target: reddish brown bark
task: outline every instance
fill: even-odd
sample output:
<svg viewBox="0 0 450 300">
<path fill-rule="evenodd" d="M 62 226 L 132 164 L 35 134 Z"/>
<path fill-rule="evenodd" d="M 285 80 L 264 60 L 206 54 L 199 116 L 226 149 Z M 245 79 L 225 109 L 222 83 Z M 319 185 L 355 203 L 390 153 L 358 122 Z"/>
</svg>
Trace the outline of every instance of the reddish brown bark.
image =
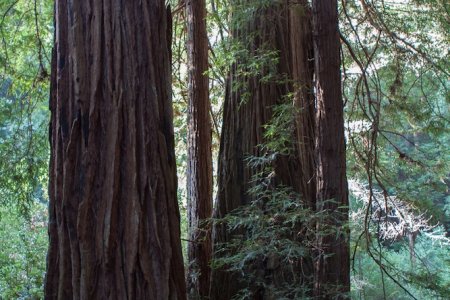
<svg viewBox="0 0 450 300">
<path fill-rule="evenodd" d="M 264 132 L 264 125 L 268 124 L 273 115 L 273 107 L 286 101 L 285 95 L 290 92 L 290 84 L 286 78 L 290 71 L 288 1 L 258 9 L 254 15 L 250 16 L 245 26 L 233 32 L 233 38 L 243 43 L 251 56 L 256 56 L 267 51 L 279 51 L 279 61 L 275 65 L 263 66 L 259 71 L 258 75 L 245 76 L 241 75 L 241 71 L 245 70 L 247 62 L 239 61 L 233 66 L 228 79 L 224 107 L 223 125 L 219 157 L 218 195 L 213 215 L 217 218 L 222 218 L 232 211 L 240 206 L 249 204 L 253 197 L 247 193 L 252 186 L 252 178 L 258 170 L 249 167 L 245 158 L 252 156 L 262 156 L 264 152 L 259 145 L 265 143 Z M 214 269 L 212 273 L 210 298 L 217 300 L 227 300 L 232 298 L 242 287 L 240 282 L 242 274 L 229 272 L 223 269 Z M 298 160 L 280 156 L 274 163 L 276 181 L 292 187 L 298 191 Z M 225 225 L 215 225 L 213 229 L 213 242 L 214 247 L 230 241 L 237 232 L 229 232 Z M 265 76 L 270 75 L 277 79 L 268 82 L 260 80 Z M 260 295 L 264 295 L 265 291 L 253 291 Z"/>
<path fill-rule="evenodd" d="M 278 74 L 287 74 L 292 81 L 284 84 L 266 83 L 259 81 L 266 71 L 261 69 L 261 76 L 239 77 L 239 70 L 246 67 L 239 60 L 231 72 L 224 107 L 224 120 L 219 159 L 219 186 L 217 206 L 215 210 L 215 217 L 223 217 L 232 210 L 251 201 L 251 197 L 247 194 L 254 171 L 247 166 L 244 157 L 250 155 L 257 156 L 262 154 L 257 146 L 263 142 L 263 126 L 272 118 L 271 107 L 280 103 L 279 99 L 290 92 L 294 92 L 294 105 L 296 109 L 295 144 L 295 160 L 282 158 L 276 161 L 275 172 L 280 181 L 301 193 L 309 207 L 320 212 L 329 211 L 332 216 L 316 226 L 319 232 L 329 228 L 343 231 L 335 240 L 335 234 L 324 236 L 318 234 L 316 244 L 322 248 L 314 267 L 308 261 L 299 274 L 314 276 L 314 294 L 320 298 L 326 299 L 349 290 L 349 268 L 348 235 L 345 228 L 348 217 L 347 208 L 337 208 L 349 205 L 345 169 L 345 146 L 343 130 L 343 105 L 341 91 L 339 45 L 337 26 L 336 1 L 329 3 L 321 1 L 314 3 L 314 32 L 312 24 L 313 15 L 307 0 L 294 3 L 283 2 L 257 11 L 248 24 L 234 32 L 233 38 L 245 42 L 251 55 L 262 47 L 279 50 L 280 59 L 277 69 Z M 230 299 L 239 288 L 239 276 L 220 270 L 213 270 L 211 295 L 212 299 Z M 222 226 L 214 226 L 214 245 L 229 241 L 233 235 Z M 234 82 L 244 83 L 250 96 L 248 100 L 243 101 L 242 90 L 233 88 Z M 257 33 L 251 43 L 245 40 L 245 35 Z M 315 71 L 316 81 L 316 96 L 313 87 L 313 75 Z M 307 278 L 304 282 L 306 288 L 311 287 Z"/>
<path fill-rule="evenodd" d="M 179 214 L 176 193 L 177 187 L 172 118 L 170 75 L 170 55 L 168 13 L 163 0 L 131 1 L 108 0 L 90 1 L 69 0 L 55 2 L 56 32 L 52 76 L 50 106 L 51 112 L 50 213 L 49 232 L 50 241 L 45 289 L 46 299 L 185 299 L 185 283 L 180 241 Z"/>
<path fill-rule="evenodd" d="M 290 5 L 289 14 L 289 38 L 291 49 L 291 72 L 290 76 L 293 82 L 294 104 L 296 111 L 295 121 L 296 123 L 296 140 L 301 175 L 298 179 L 300 183 L 300 190 L 304 200 L 312 209 L 315 205 L 316 189 L 314 151 L 314 126 L 315 102 L 313 87 L 314 60 L 312 30 L 311 22 L 312 18 L 311 10 L 307 0 L 301 0 L 296 3 Z"/>
<path fill-rule="evenodd" d="M 204 0 L 186 0 L 186 7 L 187 26 L 188 38 L 187 44 L 188 64 L 189 100 L 188 127 L 188 157 L 189 157 L 187 174 L 188 194 L 188 226 L 189 231 L 188 260 L 189 266 L 187 280 L 188 293 L 191 299 L 203 298 L 208 297 L 210 282 L 211 238 L 211 232 L 206 222 L 212 215 L 212 166 L 211 143 L 211 128 L 208 77 L 205 73 L 208 69 L 208 44 L 206 28 L 206 9 Z"/>
<path fill-rule="evenodd" d="M 317 243 L 320 251 L 316 264 L 315 285 L 315 295 L 322 299 L 327 299 L 340 293 L 350 292 L 349 237 L 347 224 L 348 220 L 348 189 L 347 185 L 343 109 L 343 102 L 341 88 L 340 57 L 337 5 L 336 0 L 313 0 L 313 26 L 315 59 L 316 101 L 316 139 L 315 143 L 316 151 L 317 211 L 326 211 L 331 215 L 318 224 L 318 232 L 331 229 L 333 233 L 327 235 L 319 234 Z M 343 294 L 340 298 L 346 298 Z"/>
</svg>

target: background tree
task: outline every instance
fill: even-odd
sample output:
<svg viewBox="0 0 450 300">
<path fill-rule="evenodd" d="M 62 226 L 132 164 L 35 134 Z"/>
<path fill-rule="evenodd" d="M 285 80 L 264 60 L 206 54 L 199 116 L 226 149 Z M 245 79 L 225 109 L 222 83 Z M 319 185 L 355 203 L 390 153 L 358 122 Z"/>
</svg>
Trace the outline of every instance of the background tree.
<svg viewBox="0 0 450 300">
<path fill-rule="evenodd" d="M 170 15 L 163 1 L 125 2 L 111 0 L 92 4 L 82 1 L 56 2 L 55 47 L 53 54 L 50 104 L 51 114 L 51 138 L 49 235 L 50 239 L 45 294 L 48 299 L 94 298 L 141 299 L 185 299 L 185 284 L 180 242 L 179 215 L 176 194 L 177 187 L 172 120 L 170 73 Z"/>
<path fill-rule="evenodd" d="M 206 221 L 212 216 L 212 190 L 213 182 L 211 149 L 212 145 L 211 136 L 212 132 L 210 114 L 208 67 L 208 40 L 206 28 L 206 6 L 204 0 L 188 0 L 185 2 L 187 23 L 188 87 L 189 92 L 188 105 L 188 157 L 187 180 L 188 192 L 187 205 L 189 233 L 188 252 L 188 270 L 187 281 L 188 293 L 192 299 L 208 297 L 210 284 L 211 232 Z"/>
<path fill-rule="evenodd" d="M 233 37 L 241 46 L 231 72 L 230 86 L 226 97 L 221 149 L 219 160 L 219 190 L 216 214 L 223 217 L 239 206 L 251 204 L 257 197 L 252 197 L 252 186 L 268 184 L 255 180 L 254 176 L 263 173 L 261 166 L 250 166 L 247 157 L 262 157 L 270 153 L 277 157 L 272 161 L 273 171 L 270 175 L 271 184 L 288 186 L 302 196 L 300 202 L 306 204 L 302 209 L 314 211 L 323 217 L 316 220 L 317 226 L 316 237 L 305 234 L 302 238 L 312 244 L 296 244 L 305 253 L 296 259 L 302 267 L 293 269 L 298 274 L 304 274 L 305 280 L 297 282 L 306 290 L 312 288 L 306 277 L 315 275 L 315 295 L 322 296 L 349 292 L 348 236 L 346 226 L 348 210 L 335 208 L 348 205 L 345 171 L 345 152 L 343 118 L 343 101 L 340 92 L 340 56 L 337 20 L 337 2 L 328 5 L 315 4 L 313 15 L 307 2 L 300 2 L 293 6 L 285 2 L 276 4 L 268 2 L 256 4 L 251 1 L 235 3 L 235 10 L 245 12 L 232 14 L 236 28 Z M 288 103 L 295 113 L 284 110 L 282 115 L 292 115 L 283 128 L 275 124 L 280 121 L 273 112 L 274 106 Z M 223 228 L 215 233 L 215 243 L 234 240 L 232 231 L 223 235 Z M 273 153 L 274 140 L 288 148 L 288 140 L 295 140 L 288 152 L 279 148 Z M 300 232 L 310 232 L 306 220 L 293 225 Z M 327 16 L 325 24 L 314 23 L 314 32 L 311 18 L 318 15 Z M 315 263 L 315 271 L 307 267 L 315 254 L 319 257 Z M 313 91 L 313 72 L 316 73 L 316 96 Z M 241 234 L 246 238 L 253 229 L 245 229 Z M 265 263 L 257 267 L 262 272 L 267 272 Z M 342 274 L 331 276 L 338 268 L 342 268 Z M 316 33 L 315 50 L 313 54 L 313 33 Z M 336 232 L 345 232 L 335 241 Z M 239 280 L 237 276 L 232 276 L 235 286 Z M 227 282 L 220 278 L 219 284 Z M 314 254 L 313 248 L 320 249 Z M 258 291 L 253 291 L 253 295 L 258 295 Z M 324 265 L 324 257 L 328 258 Z"/>
<path fill-rule="evenodd" d="M 262 158 L 274 157 L 266 162 L 274 169 L 269 182 L 274 185 L 285 185 L 297 192 L 301 192 L 303 183 L 310 179 L 306 173 L 301 174 L 296 142 L 293 147 L 291 140 L 295 140 L 291 99 L 290 94 L 293 84 L 290 79 L 292 59 L 306 66 L 309 53 L 299 53 L 308 47 L 303 45 L 304 36 L 294 36 L 298 39 L 290 45 L 290 33 L 289 2 L 275 3 L 268 1 L 238 1 L 233 4 L 232 25 L 232 44 L 237 53 L 231 69 L 226 88 L 221 141 L 219 156 L 218 195 L 214 214 L 216 218 L 226 218 L 234 209 L 251 204 L 259 197 L 249 191 L 263 183 L 258 176 L 265 172 L 265 166 L 248 163 L 253 158 Z M 253 277 L 242 278 L 240 273 L 253 272 L 261 273 L 255 277 L 277 278 L 277 273 L 263 261 L 251 260 L 252 270 L 233 272 L 227 272 L 226 268 L 233 269 L 232 264 L 225 263 L 219 268 L 213 269 L 211 295 L 212 299 L 228 299 L 240 293 L 249 293 L 250 297 L 267 297 L 274 287 L 266 287 L 263 282 L 249 283 L 247 292 L 245 281 L 251 282 Z M 243 226 L 236 226 L 237 230 L 230 230 L 224 222 L 214 225 L 213 240 L 217 256 L 236 254 L 236 249 L 222 249 L 223 244 L 239 244 L 242 239 L 251 240 Z M 310 75 L 308 71 L 300 70 L 297 74 L 295 86 L 299 88 L 297 107 L 300 112 L 307 105 L 307 112 L 300 114 L 310 121 L 306 115 L 312 111 L 308 87 L 302 86 L 303 90 L 298 86 L 307 81 L 300 72 Z M 276 115 L 281 115 L 281 121 L 285 127 L 281 128 L 276 126 L 271 130 L 267 127 Z M 303 15 L 303 7 L 295 5 L 299 18 Z M 310 125 L 301 128 L 303 134 L 312 129 Z M 259 222 L 244 214 L 239 217 L 251 221 Z M 312 136 L 303 137 L 310 141 L 305 147 L 311 146 Z M 304 155 L 310 164 L 311 153 Z M 292 58 L 291 51 L 300 51 L 295 53 L 296 57 Z M 277 283 L 278 287 L 287 282 Z M 309 95 L 300 100 L 301 95 Z M 276 281 L 268 280 L 270 285 Z"/>
</svg>

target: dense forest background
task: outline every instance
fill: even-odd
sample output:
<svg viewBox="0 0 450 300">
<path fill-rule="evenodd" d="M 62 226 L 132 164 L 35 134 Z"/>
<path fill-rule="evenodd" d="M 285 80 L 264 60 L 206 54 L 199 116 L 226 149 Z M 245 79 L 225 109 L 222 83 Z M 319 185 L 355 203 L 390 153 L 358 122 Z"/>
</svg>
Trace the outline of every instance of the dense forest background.
<svg viewBox="0 0 450 300">
<path fill-rule="evenodd" d="M 447 299 L 450 292 L 450 112 L 449 76 L 450 7 L 446 0 L 343 0 L 338 3 L 347 167 L 349 186 L 351 297 L 355 299 Z M 0 281 L 0 299 L 40 299 L 44 297 L 44 282 L 48 244 L 48 174 L 50 154 L 49 135 L 49 94 L 54 25 L 53 0 L 1 0 L 0 5 Z M 272 118 L 264 124 L 264 141 L 261 154 L 246 157 L 248 165 L 259 170 L 255 175 L 255 186 L 249 192 L 255 200 L 270 196 L 273 201 L 265 203 L 264 210 L 258 200 L 236 210 L 222 221 L 235 230 L 249 230 L 245 244 L 234 241 L 224 245 L 226 255 L 215 258 L 212 263 L 215 268 L 228 267 L 243 274 L 243 283 L 239 296 L 243 299 L 251 298 L 252 284 L 267 284 L 254 267 L 258 261 L 281 263 L 270 254 L 280 250 L 287 258 L 302 254 L 304 245 L 286 236 L 286 229 L 299 219 L 303 222 L 320 216 L 299 213 L 290 190 L 282 188 L 267 188 L 272 171 L 269 167 L 275 156 L 288 154 L 293 120 L 292 95 L 283 95 L 289 100 L 274 104 Z M 249 51 L 248 44 L 255 45 L 264 23 L 277 18 L 269 12 L 275 1 L 242 1 L 206 0 L 209 70 L 208 68 L 212 151 L 213 199 L 217 198 L 217 174 L 221 132 L 223 128 L 224 103 L 230 69 L 242 78 L 256 78 L 257 82 L 284 84 L 276 67 L 282 61 L 281 50 L 262 45 L 254 51 Z M 172 25 L 172 78 L 175 142 L 183 253 L 188 276 L 197 276 L 188 265 L 188 245 L 191 238 L 188 234 L 189 159 L 188 116 L 189 112 L 188 43 L 190 38 L 184 1 L 170 1 Z M 243 103 L 252 97 L 248 82 L 242 81 L 231 89 L 240 92 Z M 261 14 L 260 25 L 252 27 L 247 24 Z M 277 286 L 278 292 L 293 291 L 293 286 Z M 286 283 L 295 284 L 295 280 L 287 278 Z"/>
</svg>

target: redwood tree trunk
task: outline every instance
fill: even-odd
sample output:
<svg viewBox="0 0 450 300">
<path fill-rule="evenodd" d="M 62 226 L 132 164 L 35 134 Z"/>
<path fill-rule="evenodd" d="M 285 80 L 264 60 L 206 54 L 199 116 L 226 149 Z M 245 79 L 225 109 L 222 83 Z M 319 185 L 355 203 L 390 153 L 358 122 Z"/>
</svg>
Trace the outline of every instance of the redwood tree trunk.
<svg viewBox="0 0 450 300">
<path fill-rule="evenodd" d="M 318 232 L 330 229 L 340 230 L 341 234 L 335 239 L 336 233 L 324 236 L 318 233 L 316 244 L 323 250 L 318 253 L 314 268 L 304 269 L 297 274 L 308 278 L 314 273 L 314 293 L 318 298 L 326 299 L 349 291 L 349 251 L 347 226 L 348 212 L 343 206 L 348 206 L 348 195 L 345 171 L 345 149 L 340 71 L 339 43 L 336 2 L 317 1 L 311 14 L 307 0 L 294 3 L 282 2 L 256 11 L 255 15 L 249 15 L 249 23 L 234 32 L 233 38 L 244 43 L 251 56 L 264 46 L 279 53 L 278 74 L 288 74 L 292 84 L 263 83 L 260 79 L 267 74 L 263 68 L 258 76 L 239 76 L 240 68 L 246 68 L 240 60 L 234 65 L 230 75 L 224 107 L 224 120 L 219 158 L 218 201 L 214 211 L 215 217 L 224 217 L 235 208 L 249 203 L 252 199 L 247 193 L 254 170 L 249 168 L 244 159 L 247 155 L 258 156 L 262 154 L 257 145 L 264 143 L 263 127 L 272 117 L 271 107 L 279 103 L 283 95 L 293 91 L 296 120 L 294 141 L 296 146 L 295 160 L 281 158 L 276 161 L 275 173 L 282 183 L 301 193 L 306 203 L 320 214 L 329 211 L 330 215 L 317 225 Z M 239 274 L 233 274 L 220 270 L 213 270 L 211 299 L 230 299 L 239 288 Z M 234 235 L 223 226 L 215 225 L 213 233 L 214 245 L 230 241 Z M 246 90 L 233 88 L 235 81 L 246 86 Z M 254 41 L 245 40 L 246 35 L 254 35 Z M 315 72 L 316 83 L 314 96 L 313 77 Z M 249 95 L 248 100 L 242 96 Z"/>
<path fill-rule="evenodd" d="M 70 0 L 55 2 L 56 31 L 53 62 L 50 107 L 51 111 L 50 211 L 49 233 L 50 239 L 45 287 L 46 299 L 185 299 L 185 283 L 180 241 L 179 216 L 176 194 L 177 187 L 172 120 L 169 35 L 168 13 L 163 0 L 131 1 L 107 0 L 91 1 Z"/>
<path fill-rule="evenodd" d="M 258 171 L 251 168 L 247 165 L 246 158 L 250 156 L 262 156 L 264 152 L 259 145 L 265 144 L 264 133 L 264 127 L 272 118 L 274 106 L 284 102 L 290 90 L 290 84 L 285 80 L 279 80 L 289 73 L 290 54 L 289 50 L 288 1 L 257 9 L 254 15 L 249 15 L 246 24 L 233 31 L 233 38 L 246 45 L 246 49 L 251 57 L 256 57 L 265 51 L 279 51 L 279 62 L 275 65 L 261 67 L 258 75 L 244 76 L 240 73 L 246 66 L 246 61 L 239 61 L 233 65 L 227 83 L 224 107 L 223 123 L 219 156 L 218 179 L 218 194 L 214 214 L 214 218 L 222 218 L 232 211 L 240 206 L 249 204 L 252 198 L 247 192 L 252 186 L 252 177 Z M 212 270 L 210 299 L 221 300 L 229 300 L 242 288 L 240 281 L 242 274 L 229 272 L 223 269 Z M 280 156 L 274 164 L 277 181 L 298 190 L 298 160 Z M 216 251 L 219 244 L 232 241 L 234 233 L 228 231 L 224 224 L 213 226 L 213 243 Z M 260 80 L 269 74 L 274 75 L 278 82 L 274 80 L 268 82 Z"/>
<path fill-rule="evenodd" d="M 189 94 L 188 135 L 188 154 L 189 158 L 187 175 L 188 193 L 188 222 L 189 230 L 188 261 L 189 265 L 187 281 L 188 291 L 191 299 L 203 298 L 208 297 L 210 281 L 211 239 L 211 232 L 205 221 L 211 217 L 212 211 L 212 167 L 211 144 L 211 128 L 208 77 L 205 73 L 208 69 L 208 44 L 206 28 L 206 9 L 204 0 L 186 0 L 186 8 L 188 39 L 187 43 Z"/>
<path fill-rule="evenodd" d="M 341 90 L 340 57 L 337 5 L 336 0 L 313 0 L 313 23 L 316 87 L 316 150 L 317 210 L 322 211 L 326 210 L 331 216 L 325 217 L 322 223 L 318 224 L 318 231 L 333 229 L 333 233 L 324 236 L 319 233 L 318 238 L 318 247 L 320 251 L 316 262 L 315 295 L 322 299 L 328 299 L 333 295 L 349 292 L 350 288 L 349 237 L 347 224 L 348 220 L 348 189 L 347 185 L 343 109 L 343 102 Z"/>
</svg>

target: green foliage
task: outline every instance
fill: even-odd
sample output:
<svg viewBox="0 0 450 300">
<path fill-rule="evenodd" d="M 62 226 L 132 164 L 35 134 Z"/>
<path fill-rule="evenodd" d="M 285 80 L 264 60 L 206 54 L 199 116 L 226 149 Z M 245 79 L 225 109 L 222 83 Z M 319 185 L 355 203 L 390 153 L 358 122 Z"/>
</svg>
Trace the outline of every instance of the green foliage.
<svg viewBox="0 0 450 300">
<path fill-rule="evenodd" d="M 270 151 L 278 153 L 281 155 L 291 155 L 293 148 L 292 137 L 294 130 L 294 115 L 295 109 L 290 95 L 287 95 L 283 101 L 283 103 L 273 107 L 272 118 L 270 122 L 264 126 L 264 135 L 265 143 L 261 147 Z"/>
<path fill-rule="evenodd" d="M 317 236 L 342 235 L 347 227 L 326 226 L 325 224 L 335 224 L 334 219 L 338 217 L 336 211 L 323 210 L 319 211 L 313 211 L 303 202 L 301 196 L 290 188 L 276 183 L 277 177 L 273 169 L 273 165 L 280 154 L 272 152 L 261 157 L 250 157 L 246 160 L 250 168 L 258 171 L 253 179 L 253 186 L 248 192 L 252 199 L 251 204 L 240 207 L 216 222 L 225 226 L 232 237 L 230 242 L 218 245 L 217 257 L 212 264 L 212 268 L 224 268 L 236 275 L 235 279 L 240 281 L 242 288 L 233 299 L 253 299 L 259 296 L 267 297 L 271 299 L 312 299 L 311 292 L 313 285 L 313 261 L 320 251 L 317 247 Z M 323 287 L 328 289 L 330 297 L 336 296 L 336 286 Z M 323 224 L 319 232 L 317 228 L 317 224 Z"/>
<path fill-rule="evenodd" d="M 53 1 L 45 0 L 25 1 L 5 0 L 0 2 L 0 142 L 0 299 L 42 299 L 47 245 L 47 215 L 46 211 L 49 149 L 48 138 L 48 118 L 49 58 L 52 40 L 53 22 Z"/>
<path fill-rule="evenodd" d="M 228 243 L 219 246 L 218 254 L 219 258 L 213 261 L 213 267 L 226 269 L 239 275 L 243 287 L 235 299 L 252 299 L 261 294 L 274 299 L 306 299 L 312 278 L 306 278 L 300 274 L 311 274 L 312 242 L 316 233 L 314 224 L 321 216 L 308 209 L 302 202 L 299 195 L 287 187 L 274 184 L 274 176 L 271 165 L 276 157 L 275 153 L 265 157 L 249 158 L 249 166 L 263 170 L 255 176 L 255 186 L 248 192 L 254 200 L 248 205 L 237 209 L 218 222 L 226 225 L 229 232 L 233 234 L 233 239 Z"/>
<path fill-rule="evenodd" d="M 448 245 L 440 245 L 425 235 L 420 235 L 417 240 L 415 248 L 416 262 L 414 265 L 410 259 L 410 250 L 407 244 L 403 242 L 398 244 L 396 248 L 389 249 L 385 248 L 371 250 L 375 253 L 382 252 L 382 261 L 383 265 L 394 277 L 397 280 L 417 299 L 446 299 L 450 292 L 450 272 L 447 271 L 450 267 L 450 249 Z M 374 260 L 365 250 L 361 249 L 361 251 L 357 251 L 353 265 L 352 280 L 352 299 L 383 299 L 386 295 L 386 299 L 411 299 L 411 296 L 384 274 L 384 279 L 379 266 Z"/>
<path fill-rule="evenodd" d="M 372 206 L 367 206 L 370 190 L 363 190 L 352 182 L 350 186 L 351 194 L 351 246 L 353 254 L 352 271 L 352 296 L 356 299 L 445 299 L 445 295 L 449 294 L 450 282 L 449 262 L 450 240 L 446 237 L 443 226 L 432 226 L 429 219 L 423 218 L 424 214 L 412 208 L 409 203 L 393 195 L 386 199 L 382 193 L 374 189 L 372 193 Z M 386 216 L 382 211 L 386 206 L 391 208 Z M 361 222 L 367 213 L 369 217 L 365 222 Z M 412 238 L 412 233 L 418 238 Z"/>
<path fill-rule="evenodd" d="M 401 2 L 365 1 L 350 1 L 342 2 L 340 27 L 344 42 L 343 53 L 343 79 L 348 137 L 347 160 L 349 177 L 362 179 L 383 190 L 387 194 L 394 193 L 403 200 L 426 212 L 434 223 L 444 224 L 450 233 L 450 220 L 445 213 L 445 200 L 449 193 L 450 159 L 448 148 L 450 140 L 450 112 L 448 108 L 449 31 L 448 22 L 442 22 L 446 17 L 447 5 L 441 1 L 416 1 L 410 0 Z M 357 129 L 357 123 L 365 125 Z"/>
<path fill-rule="evenodd" d="M 19 208 L 25 215 L 33 199 L 39 192 L 39 186 L 44 186 L 47 179 L 47 165 L 49 153 L 48 136 L 48 111 L 47 104 L 48 98 L 49 58 L 52 40 L 52 26 L 53 6 L 51 0 L 19 1 L 5 0 L 0 3 L 0 9 L 2 16 L 0 23 L 1 46 L 0 53 L 0 153 L 2 159 L 0 163 L 0 205 L 10 205 L 12 209 Z"/>
<path fill-rule="evenodd" d="M 37 203 L 30 206 L 30 217 L 26 218 L 19 214 L 11 212 L 8 208 L 0 208 L 1 215 L 0 224 L 0 299 L 43 299 L 43 284 L 46 265 L 46 253 L 48 244 L 47 227 L 47 217 L 46 206 Z"/>
</svg>

